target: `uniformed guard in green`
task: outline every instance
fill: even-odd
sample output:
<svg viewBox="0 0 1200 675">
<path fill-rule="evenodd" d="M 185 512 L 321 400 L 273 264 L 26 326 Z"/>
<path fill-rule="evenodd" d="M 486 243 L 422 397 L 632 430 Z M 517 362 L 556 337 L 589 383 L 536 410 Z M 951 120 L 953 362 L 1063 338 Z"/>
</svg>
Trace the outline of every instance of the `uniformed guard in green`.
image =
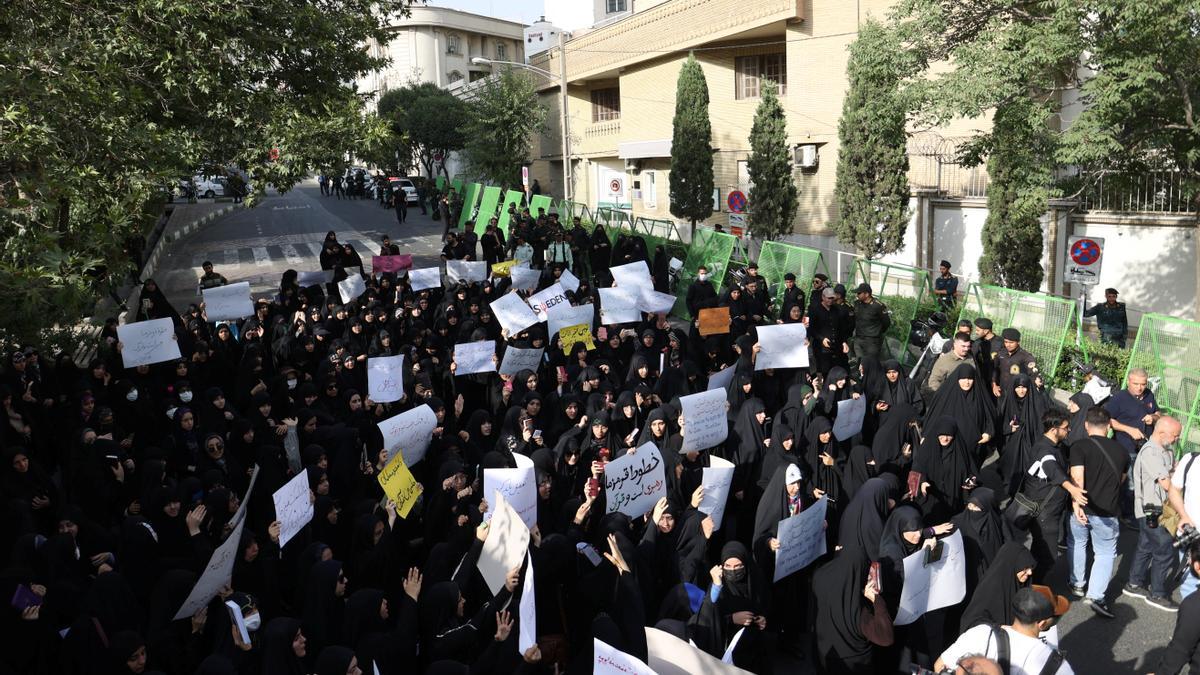
<svg viewBox="0 0 1200 675">
<path fill-rule="evenodd" d="M 998 399 L 1002 391 L 1008 391 L 1011 381 L 1018 375 L 1023 373 L 1032 377 L 1038 373 L 1036 361 L 1032 354 L 1020 347 L 1021 334 L 1019 330 L 1010 327 L 1003 330 L 1001 334 L 1004 348 L 994 356 L 995 378 L 993 385 L 993 393 Z"/>
<path fill-rule="evenodd" d="M 1117 302 L 1118 292 L 1115 288 L 1106 288 L 1105 293 L 1105 302 L 1097 304 L 1083 312 L 1085 317 L 1095 317 L 1101 337 L 1101 342 L 1115 345 L 1123 349 L 1125 348 L 1128 329 L 1128 324 L 1125 304 Z"/>
</svg>

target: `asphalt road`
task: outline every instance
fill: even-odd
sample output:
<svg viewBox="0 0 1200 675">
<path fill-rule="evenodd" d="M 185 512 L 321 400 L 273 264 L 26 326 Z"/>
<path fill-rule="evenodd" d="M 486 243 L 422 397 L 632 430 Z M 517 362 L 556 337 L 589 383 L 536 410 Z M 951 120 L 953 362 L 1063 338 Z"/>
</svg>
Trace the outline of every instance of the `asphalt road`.
<svg viewBox="0 0 1200 675">
<path fill-rule="evenodd" d="M 441 225 L 410 206 L 408 221 L 402 226 L 396 222 L 395 213 L 370 200 L 339 200 L 321 195 L 315 181 L 308 181 L 285 195 L 272 194 L 255 208 L 240 210 L 174 244 L 155 276 L 177 309 L 200 300 L 196 285 L 202 261 L 209 260 L 232 282 L 249 281 L 256 296 L 274 293 L 281 273 L 290 268 L 300 271 L 318 271 L 318 251 L 327 231 L 336 231 L 341 242 L 350 242 L 369 266 L 369 257 L 377 252 L 382 236 L 387 233 L 404 253 L 412 253 L 416 268 L 439 264 Z M 1076 673 L 1147 673 L 1157 664 L 1172 633 L 1177 615 L 1153 608 L 1141 599 L 1121 596 L 1120 589 L 1128 577 L 1128 569 L 1136 544 L 1136 530 L 1123 527 L 1117 571 L 1108 593 L 1116 619 L 1101 618 L 1081 603 L 1074 605 L 1060 623 L 1061 646 Z M 1051 580 L 1057 592 L 1067 596 L 1067 569 L 1069 562 L 1065 551 Z M 778 672 L 811 673 L 811 661 L 798 662 L 781 654 L 777 662 Z"/>
</svg>

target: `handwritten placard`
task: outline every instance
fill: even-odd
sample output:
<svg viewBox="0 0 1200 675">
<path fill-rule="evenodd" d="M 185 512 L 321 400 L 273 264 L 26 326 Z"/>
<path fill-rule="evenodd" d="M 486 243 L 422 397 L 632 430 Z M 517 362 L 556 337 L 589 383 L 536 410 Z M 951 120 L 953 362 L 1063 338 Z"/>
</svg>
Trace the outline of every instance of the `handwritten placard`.
<svg viewBox="0 0 1200 675">
<path fill-rule="evenodd" d="M 866 410 L 867 399 L 864 395 L 857 398 L 838 401 L 837 408 L 837 414 L 834 420 L 832 432 L 837 440 L 842 441 L 849 439 L 861 431 Z"/>
<path fill-rule="evenodd" d="M 412 254 L 399 254 L 401 255 L 377 256 L 372 256 L 371 260 L 372 264 L 372 271 L 374 274 L 385 273 L 394 273 L 404 270 L 411 269 L 413 263 Z"/>
<path fill-rule="evenodd" d="M 499 371 L 500 375 L 513 376 L 523 370 L 537 371 L 541 362 L 544 350 L 539 348 L 520 348 L 506 347 Z"/>
<path fill-rule="evenodd" d="M 526 302 L 515 292 L 510 292 L 490 303 L 490 308 L 493 314 L 510 336 L 514 336 L 529 327 L 539 322 L 539 318 Z"/>
<path fill-rule="evenodd" d="M 454 349 L 455 375 L 460 376 L 478 373 L 496 371 L 495 354 L 495 340 L 490 340 L 456 344 Z"/>
<path fill-rule="evenodd" d="M 202 293 L 206 317 L 210 322 L 234 320 L 254 315 L 254 310 L 249 282 L 240 282 L 218 287 L 203 289 Z"/>
<path fill-rule="evenodd" d="M 658 675 L 650 667 L 635 657 L 620 651 L 597 638 L 593 638 L 594 654 L 593 675 Z"/>
<path fill-rule="evenodd" d="M 384 357 L 372 357 L 367 359 L 368 389 L 368 396 L 373 402 L 386 403 L 398 401 L 404 396 L 403 381 L 404 359 L 403 355 Z"/>
<path fill-rule="evenodd" d="M 231 582 L 235 563 L 241 552 L 241 541 L 245 520 L 245 507 L 253 491 L 259 468 L 255 465 L 249 486 L 238 510 L 231 522 L 233 529 L 224 542 L 214 550 L 204 570 L 173 619 L 177 620 L 190 617 L 203 608 L 217 595 L 221 588 Z"/>
<path fill-rule="evenodd" d="M 537 287 L 541 276 L 541 271 L 529 268 L 527 265 L 518 264 L 509 269 L 513 287 L 522 290 L 531 290 Z"/>
<path fill-rule="evenodd" d="M 532 528 L 537 522 L 537 490 L 533 466 L 524 468 L 491 468 L 483 470 L 483 494 L 485 499 L 494 500 L 494 493 L 500 492 L 528 528 Z M 484 520 L 489 520 L 494 512 L 490 509 L 484 516 Z"/>
<path fill-rule="evenodd" d="M 533 561 L 531 551 L 526 554 L 526 566 L 518 609 L 519 630 L 518 641 L 518 653 L 523 654 L 531 647 L 536 645 L 537 632 L 536 625 L 536 597 Z"/>
<path fill-rule="evenodd" d="M 662 630 L 647 626 L 645 630 L 646 643 L 648 655 L 647 662 L 657 675 L 752 675 L 747 671 L 725 663 L 690 643 Z"/>
<path fill-rule="evenodd" d="M 730 313 L 728 307 L 719 307 L 717 308 L 708 308 L 700 309 L 697 316 L 699 323 L 698 330 L 701 336 L 705 337 L 718 334 L 728 334 L 730 331 Z"/>
<path fill-rule="evenodd" d="M 710 466 L 702 469 L 702 477 L 703 497 L 697 510 L 710 516 L 713 522 L 714 530 L 719 530 L 723 521 L 723 517 L 734 475 L 735 467 L 731 462 L 716 456 L 710 456 Z"/>
<path fill-rule="evenodd" d="M 418 269 L 409 269 L 408 275 L 410 286 L 413 291 L 418 291 L 428 289 L 441 287 L 442 283 L 441 276 L 441 272 L 439 268 L 422 268 Z"/>
<path fill-rule="evenodd" d="M 313 502 L 310 498 L 310 489 L 308 481 L 307 469 L 303 469 L 291 480 L 273 494 L 273 498 L 276 514 L 276 518 L 280 523 L 279 547 L 282 548 L 311 521 L 314 514 Z"/>
<path fill-rule="evenodd" d="M 639 322 L 640 318 L 638 289 L 627 290 L 623 288 L 599 288 L 600 302 L 600 316 L 602 324 L 608 325 Z"/>
<path fill-rule="evenodd" d="M 925 565 L 926 551 L 924 547 L 903 559 L 904 580 L 895 621 L 895 625 L 908 625 L 927 612 L 954 605 L 962 601 L 966 594 L 966 559 L 961 531 L 956 531 L 951 535 L 940 540 L 943 545 L 942 557 L 929 565 Z"/>
<path fill-rule="evenodd" d="M 418 407 L 387 419 L 377 424 L 383 438 L 384 447 L 388 450 L 390 458 L 398 452 L 402 453 L 406 464 L 411 467 L 421 460 L 427 451 L 437 422 L 436 414 L 426 403 Z"/>
<path fill-rule="evenodd" d="M 797 514 L 780 521 L 777 528 L 777 538 L 781 544 L 776 554 L 774 581 L 778 581 L 783 578 L 806 567 L 826 552 L 825 522 L 827 507 L 827 499 L 823 497 Z"/>
<path fill-rule="evenodd" d="M 627 264 L 613 267 L 609 270 L 618 286 L 633 291 L 637 288 L 648 288 L 653 289 L 653 281 L 645 261 L 637 261 Z"/>
<path fill-rule="evenodd" d="M 595 306 L 588 304 L 582 305 L 565 307 L 563 310 L 552 313 L 549 318 L 548 323 L 549 336 L 551 340 L 562 328 L 587 323 L 589 333 L 595 329 Z"/>
<path fill-rule="evenodd" d="M 558 281 L 566 291 L 574 293 L 578 290 L 581 281 L 568 269 L 564 269 L 561 274 Z"/>
<path fill-rule="evenodd" d="M 547 321 L 550 315 L 570 307 L 565 290 L 558 282 L 531 296 L 527 302 L 537 316 L 539 321 Z"/>
<path fill-rule="evenodd" d="M 518 264 L 519 261 L 513 259 L 492 264 L 491 269 L 492 276 L 497 277 L 509 277 L 511 268 Z"/>
<path fill-rule="evenodd" d="M 620 512 L 632 518 L 640 517 L 651 510 L 659 499 L 666 495 L 665 470 L 660 452 L 650 441 L 617 459 L 609 462 L 605 465 L 604 478 L 608 513 Z"/>
<path fill-rule="evenodd" d="M 579 343 L 583 343 L 588 351 L 595 350 L 595 345 L 591 333 L 587 324 L 580 324 L 563 328 L 559 333 L 560 344 L 563 348 L 564 354 L 570 355 L 575 345 Z"/>
<path fill-rule="evenodd" d="M 446 265 L 447 278 L 450 283 L 469 282 L 481 282 L 487 279 L 488 272 L 487 263 L 483 261 L 447 260 Z"/>
<path fill-rule="evenodd" d="M 530 537 L 529 530 L 519 516 L 504 498 L 503 494 L 493 493 L 492 498 L 496 503 L 489 503 L 489 509 L 493 514 L 490 520 L 487 534 L 476 566 L 494 595 L 504 586 L 505 579 L 509 570 L 519 565 L 526 556 Z"/>
<path fill-rule="evenodd" d="M 790 368 L 803 368 L 809 366 L 809 356 L 806 327 L 801 323 L 769 326 L 760 326 L 757 330 L 760 351 L 755 360 L 755 370 Z"/>
<path fill-rule="evenodd" d="M 118 340 L 121 344 L 121 356 L 125 368 L 134 368 L 138 366 L 177 360 L 182 358 L 175 337 L 174 324 L 170 318 L 162 318 L 117 326 Z"/>
<path fill-rule="evenodd" d="M 347 304 L 362 295 L 366 291 L 365 283 L 361 275 L 356 272 L 350 275 L 338 283 L 339 294 L 342 300 L 343 304 Z"/>
<path fill-rule="evenodd" d="M 698 451 L 717 446 L 725 441 L 728 435 L 728 424 L 726 416 L 727 396 L 725 389 L 714 389 L 681 397 L 680 401 L 683 420 L 682 428 L 683 438 L 681 452 Z"/>
<path fill-rule="evenodd" d="M 652 313 L 665 314 L 671 312 L 676 302 L 676 297 L 665 293 L 662 293 L 651 288 L 643 287 L 639 289 L 639 309 L 644 312 Z"/>
<path fill-rule="evenodd" d="M 406 519 L 422 491 L 422 486 L 415 478 L 406 464 L 402 455 L 398 454 L 391 458 L 377 477 L 378 482 L 386 495 L 395 503 L 397 515 Z"/>
</svg>

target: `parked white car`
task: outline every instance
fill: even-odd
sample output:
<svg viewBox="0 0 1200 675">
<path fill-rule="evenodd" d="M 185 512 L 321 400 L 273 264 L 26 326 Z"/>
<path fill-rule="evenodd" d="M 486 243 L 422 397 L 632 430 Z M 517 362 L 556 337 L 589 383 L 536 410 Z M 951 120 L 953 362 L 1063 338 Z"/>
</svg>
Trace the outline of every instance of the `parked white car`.
<svg viewBox="0 0 1200 675">
<path fill-rule="evenodd" d="M 407 178 L 392 177 L 388 178 L 393 190 L 404 190 L 406 197 L 406 203 L 413 204 L 418 203 L 419 199 L 418 192 L 415 186 L 411 180 Z"/>
<path fill-rule="evenodd" d="M 221 197 L 226 196 L 227 188 L 226 178 L 222 176 L 205 176 L 197 175 L 192 178 L 190 182 L 186 179 L 180 180 L 180 192 L 186 195 L 194 187 L 196 197 L 208 198 Z"/>
</svg>

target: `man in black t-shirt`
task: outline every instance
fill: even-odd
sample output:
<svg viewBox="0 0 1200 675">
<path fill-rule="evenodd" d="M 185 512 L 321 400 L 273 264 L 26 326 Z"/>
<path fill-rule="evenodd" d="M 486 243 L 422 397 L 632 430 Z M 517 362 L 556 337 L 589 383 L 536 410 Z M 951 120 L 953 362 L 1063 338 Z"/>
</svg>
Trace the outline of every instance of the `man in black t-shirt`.
<svg viewBox="0 0 1200 675">
<path fill-rule="evenodd" d="M 1037 561 L 1033 576 L 1034 583 L 1043 583 L 1058 559 L 1058 541 L 1063 513 L 1069 503 L 1076 500 L 1087 500 L 1084 491 L 1072 482 L 1068 474 L 1068 466 L 1062 455 L 1062 444 L 1070 432 L 1070 418 L 1065 412 L 1058 409 L 1050 409 L 1042 415 L 1043 434 L 1038 438 L 1032 449 L 1033 463 L 1025 469 L 1021 492 L 1024 497 L 1042 505 L 1038 517 L 1029 523 L 1029 531 L 1032 536 L 1031 550 Z"/>
<path fill-rule="evenodd" d="M 1087 595 L 1083 601 L 1099 615 L 1109 618 L 1114 616 L 1105 601 L 1105 595 L 1114 568 L 1119 525 L 1121 487 L 1129 466 L 1128 455 L 1122 447 L 1108 437 L 1111 427 L 1109 413 L 1098 405 L 1087 410 L 1085 424 L 1088 436 L 1075 442 L 1070 449 L 1071 478 L 1073 483 L 1087 491 L 1081 498 L 1072 501 L 1074 516 L 1071 520 L 1068 544 L 1072 556 L 1070 578 L 1072 592 L 1077 596 Z M 1094 560 L 1090 575 L 1085 582 L 1087 549 L 1089 538 L 1093 546 Z"/>
</svg>

